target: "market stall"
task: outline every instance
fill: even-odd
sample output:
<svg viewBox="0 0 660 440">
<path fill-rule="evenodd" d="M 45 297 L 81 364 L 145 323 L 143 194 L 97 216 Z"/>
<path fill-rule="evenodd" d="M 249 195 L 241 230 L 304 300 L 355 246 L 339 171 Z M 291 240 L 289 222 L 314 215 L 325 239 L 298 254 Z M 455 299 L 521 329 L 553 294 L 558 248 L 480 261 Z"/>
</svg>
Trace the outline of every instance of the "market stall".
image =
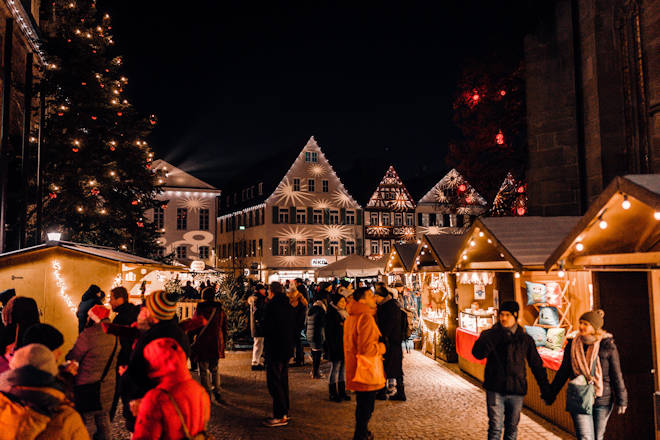
<svg viewBox="0 0 660 440">
<path fill-rule="evenodd" d="M 575 273 L 589 273 L 589 282 L 578 286 L 594 307 L 605 310 L 605 329 L 614 335 L 619 352 L 624 381 L 628 391 L 629 409 L 624 416 L 614 414 L 609 420 L 607 432 L 608 438 L 660 438 L 658 419 L 660 388 L 660 379 L 655 372 L 660 370 L 660 358 L 659 354 L 660 328 L 658 321 L 660 314 L 660 175 L 631 175 L 616 178 L 595 201 L 584 216 L 546 260 L 545 267 L 548 271 L 565 271 L 569 277 Z"/>
<path fill-rule="evenodd" d="M 459 366 L 466 372 L 483 381 L 484 360 L 478 361 L 471 356 L 472 347 L 482 331 L 492 326 L 496 321 L 496 313 L 501 301 L 514 300 L 520 304 L 520 312 L 518 322 L 535 341 L 537 349 L 551 379 L 561 364 L 566 337 L 577 324 L 577 317 L 590 308 L 589 297 L 583 293 L 588 283 L 588 272 L 576 272 L 569 275 L 555 271 L 546 273 L 544 265 L 547 258 L 566 235 L 578 223 L 579 217 L 502 217 L 478 219 L 468 232 L 458 252 L 457 275 L 457 292 L 460 318 L 457 333 L 457 350 L 459 354 Z M 568 430 L 572 429 L 572 423 L 564 409 L 563 395 L 549 408 L 540 398 L 540 390 L 528 370 L 529 391 L 525 399 L 525 405 Z"/>
<path fill-rule="evenodd" d="M 366 257 L 356 254 L 352 254 L 335 262 L 316 270 L 316 277 L 321 278 L 346 277 L 352 278 L 359 277 L 375 277 L 385 273 L 385 259 L 379 260 L 372 260 Z"/>
</svg>

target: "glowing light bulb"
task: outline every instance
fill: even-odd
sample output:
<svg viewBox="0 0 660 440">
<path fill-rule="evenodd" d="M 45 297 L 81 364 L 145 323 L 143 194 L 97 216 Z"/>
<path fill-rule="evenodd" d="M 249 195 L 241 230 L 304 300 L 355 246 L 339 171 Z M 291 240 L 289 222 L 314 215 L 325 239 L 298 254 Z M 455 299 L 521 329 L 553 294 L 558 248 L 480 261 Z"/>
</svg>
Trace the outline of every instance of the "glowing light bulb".
<svg viewBox="0 0 660 440">
<path fill-rule="evenodd" d="M 562 270 L 559 270 L 561 271 L 557 271 L 559 272 L 557 273 L 560 278 L 564 278 L 565 274 L 566 273 Z"/>
<path fill-rule="evenodd" d="M 582 251 L 584 250 L 584 246 L 583 243 L 577 243 L 576 246 L 576 250 L 578 251 Z"/>
<path fill-rule="evenodd" d="M 630 209 L 631 205 L 631 203 L 628 199 L 627 196 L 624 196 L 624 199 L 621 205 L 621 207 L 625 210 L 626 210 Z"/>
<path fill-rule="evenodd" d="M 468 259 L 467 255 L 463 255 L 462 258 L 463 260 L 467 260 Z"/>
<path fill-rule="evenodd" d="M 660 211 L 656 211 L 655 213 L 654 211 L 654 216 L 655 220 L 660 220 Z"/>
<path fill-rule="evenodd" d="M 470 243 L 470 246 L 473 247 L 477 244 L 475 242 L 473 239 Z"/>
<path fill-rule="evenodd" d="M 479 232 L 479 237 L 484 237 L 484 233 L 483 232 Z"/>
<path fill-rule="evenodd" d="M 520 278 L 520 273 L 518 272 L 517 271 L 514 275 L 516 279 Z"/>
<path fill-rule="evenodd" d="M 599 227 L 603 230 L 607 228 L 608 227 L 608 223 L 604 220 L 601 220 L 599 223 Z"/>
</svg>

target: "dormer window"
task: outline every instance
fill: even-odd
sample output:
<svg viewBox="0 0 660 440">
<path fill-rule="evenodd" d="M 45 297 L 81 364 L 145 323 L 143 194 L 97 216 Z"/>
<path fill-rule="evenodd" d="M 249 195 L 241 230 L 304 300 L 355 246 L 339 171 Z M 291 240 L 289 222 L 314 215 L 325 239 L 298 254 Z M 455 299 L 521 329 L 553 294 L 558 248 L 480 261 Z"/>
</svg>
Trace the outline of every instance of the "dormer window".
<svg viewBox="0 0 660 440">
<path fill-rule="evenodd" d="M 308 151 L 306 152 L 305 153 L 305 162 L 312 163 L 317 163 L 318 161 L 318 153 L 316 152 L 312 152 Z"/>
</svg>

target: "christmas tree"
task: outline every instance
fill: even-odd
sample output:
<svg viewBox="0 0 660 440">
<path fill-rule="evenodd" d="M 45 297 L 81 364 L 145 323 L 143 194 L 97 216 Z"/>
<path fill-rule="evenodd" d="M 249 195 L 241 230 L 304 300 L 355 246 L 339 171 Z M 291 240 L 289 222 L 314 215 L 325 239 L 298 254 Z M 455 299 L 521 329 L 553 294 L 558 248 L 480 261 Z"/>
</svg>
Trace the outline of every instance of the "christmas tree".
<svg viewBox="0 0 660 440">
<path fill-rule="evenodd" d="M 43 214 L 45 230 L 60 229 L 67 240 L 108 246 L 146 256 L 154 256 L 158 249 L 156 227 L 144 218 L 144 211 L 161 203 L 155 198 L 158 193 L 161 176 L 151 170 L 152 153 L 149 149 L 146 139 L 156 121 L 154 116 L 144 118 L 133 108 L 124 95 L 127 79 L 121 74 L 122 58 L 113 51 L 110 16 L 98 10 L 93 0 L 54 0 L 51 4 L 53 19 L 44 38 L 44 47 L 50 59 L 44 82 L 48 105 L 43 148 Z"/>
<path fill-rule="evenodd" d="M 450 150 L 446 160 L 449 165 L 459 170 L 487 199 L 491 199 L 497 192 L 503 175 L 502 170 L 511 170 L 519 176 L 525 170 L 526 150 L 526 137 L 523 72 L 522 67 L 510 68 L 511 64 L 500 60 L 490 61 L 481 61 L 471 66 L 466 67 L 458 83 L 458 92 L 453 103 L 453 122 L 457 129 L 456 134 L 450 144 Z"/>
<path fill-rule="evenodd" d="M 524 216 L 527 212 L 527 205 L 526 184 L 515 180 L 510 172 L 509 172 L 503 182 L 495 198 L 489 214 L 492 216 Z"/>
</svg>

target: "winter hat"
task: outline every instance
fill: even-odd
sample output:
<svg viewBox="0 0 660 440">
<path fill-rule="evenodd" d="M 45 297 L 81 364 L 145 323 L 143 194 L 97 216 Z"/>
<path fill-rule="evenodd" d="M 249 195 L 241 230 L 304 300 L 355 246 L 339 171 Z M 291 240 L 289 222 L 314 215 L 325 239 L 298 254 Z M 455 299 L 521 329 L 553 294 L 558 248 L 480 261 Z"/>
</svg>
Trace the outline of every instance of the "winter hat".
<svg viewBox="0 0 660 440">
<path fill-rule="evenodd" d="M 519 310 L 519 305 L 517 302 L 513 301 L 505 301 L 501 303 L 499 311 L 501 312 L 504 311 L 511 313 L 517 320 L 518 316 Z"/>
<path fill-rule="evenodd" d="M 94 305 L 88 312 L 88 316 L 96 323 L 100 322 L 104 319 L 108 318 L 110 313 L 109 309 L 104 306 L 100 305 Z"/>
<path fill-rule="evenodd" d="M 9 363 L 10 369 L 16 369 L 27 366 L 31 366 L 55 376 L 58 374 L 58 370 L 55 358 L 51 350 L 44 345 L 35 343 L 24 346 L 15 352 Z"/>
<path fill-rule="evenodd" d="M 37 323 L 28 328 L 23 338 L 23 345 L 36 344 L 42 344 L 49 348 L 51 351 L 55 350 L 63 345 L 64 341 L 62 333 L 54 327 L 48 324 Z"/>
<path fill-rule="evenodd" d="M 596 331 L 602 328 L 604 324 L 604 310 L 598 309 L 587 312 L 580 316 L 579 321 L 585 321 L 589 323 L 593 326 Z"/>
<path fill-rule="evenodd" d="M 175 317 L 176 309 L 176 299 L 171 298 L 164 290 L 158 290 L 151 293 L 147 298 L 146 296 L 145 305 L 153 317 L 160 320 L 169 320 Z"/>
<path fill-rule="evenodd" d="M 3 306 L 7 304 L 10 299 L 16 295 L 15 289 L 11 288 L 0 292 L 0 301 L 3 305 Z"/>
<path fill-rule="evenodd" d="M 266 290 L 266 287 L 262 284 L 261 283 L 256 285 L 255 290 L 255 291 L 259 292 L 257 291 L 264 289 L 262 290 Z"/>
<path fill-rule="evenodd" d="M 149 366 L 149 378 L 161 377 L 181 371 L 187 371 L 186 355 L 176 340 L 169 338 L 158 338 L 146 345 L 143 351 L 144 357 Z"/>
<path fill-rule="evenodd" d="M 397 288 L 398 287 L 404 287 L 403 283 L 399 281 L 398 281 L 394 283 L 393 287 Z"/>
</svg>

